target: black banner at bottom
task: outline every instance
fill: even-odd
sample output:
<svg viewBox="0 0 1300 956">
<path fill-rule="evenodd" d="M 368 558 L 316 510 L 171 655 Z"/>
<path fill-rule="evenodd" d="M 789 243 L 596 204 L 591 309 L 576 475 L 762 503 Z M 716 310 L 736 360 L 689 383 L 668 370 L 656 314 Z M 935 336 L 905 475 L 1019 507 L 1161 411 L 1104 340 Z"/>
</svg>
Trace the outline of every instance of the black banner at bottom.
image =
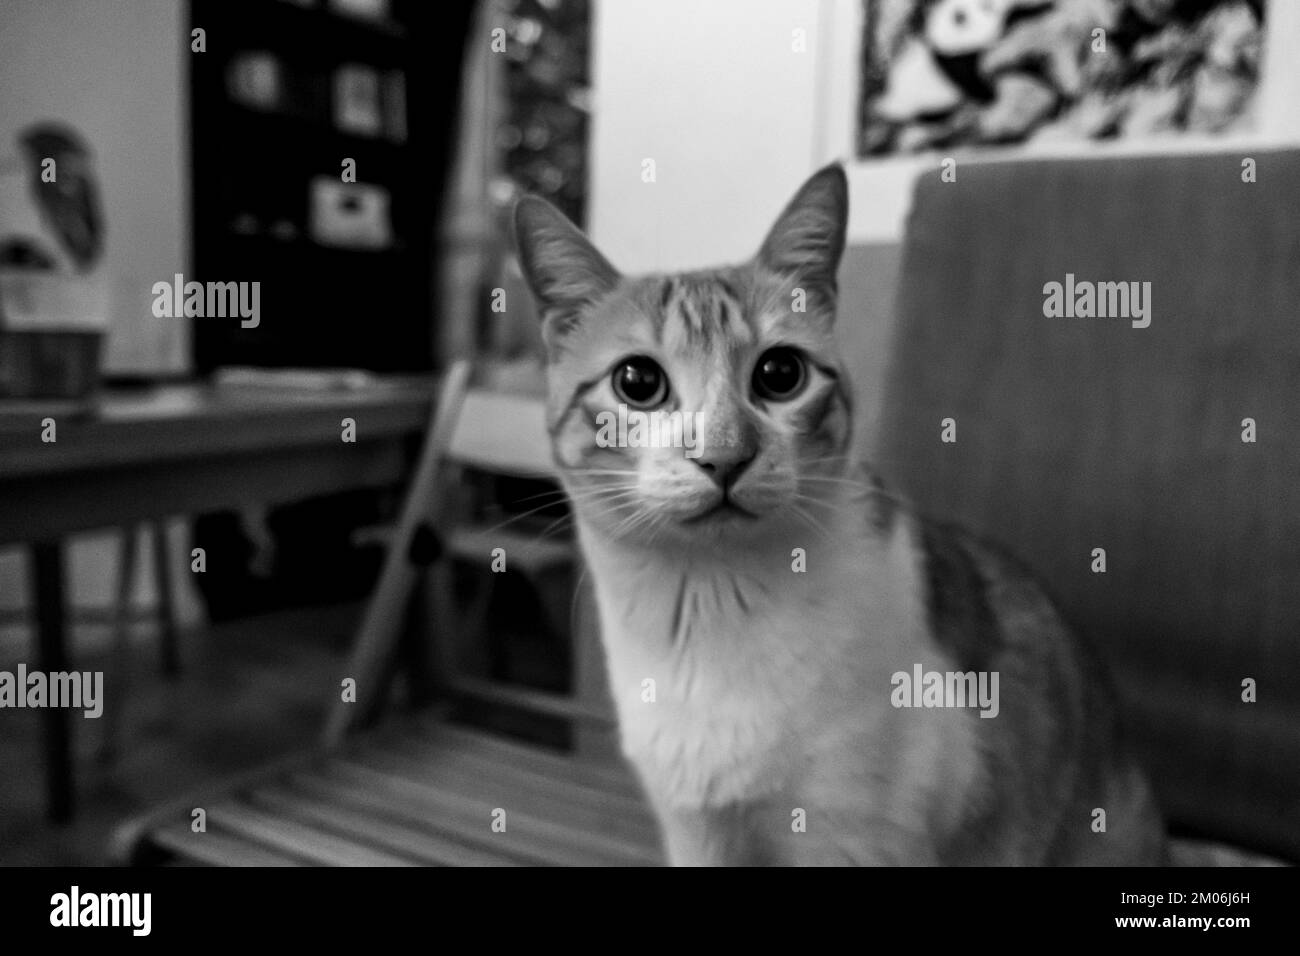
<svg viewBox="0 0 1300 956">
<path fill-rule="evenodd" d="M 160 869 L 0 869 L 0 916 L 11 939 L 74 937 L 77 942 L 230 944 L 275 941 L 337 945 L 349 939 L 375 940 L 399 934 L 435 945 L 453 939 L 491 941 L 522 932 L 534 939 L 557 932 L 608 944 L 624 934 L 668 942 L 688 931 L 762 935 L 783 925 L 815 935 L 838 925 L 858 933 L 907 934 L 922 930 L 927 940 L 967 938 L 976 930 L 986 939 L 1089 938 L 1182 939 L 1194 934 L 1223 943 L 1286 930 L 1300 884 L 1295 869 L 971 870 L 670 871 L 512 870 L 229 870 L 168 868 Z"/>
</svg>

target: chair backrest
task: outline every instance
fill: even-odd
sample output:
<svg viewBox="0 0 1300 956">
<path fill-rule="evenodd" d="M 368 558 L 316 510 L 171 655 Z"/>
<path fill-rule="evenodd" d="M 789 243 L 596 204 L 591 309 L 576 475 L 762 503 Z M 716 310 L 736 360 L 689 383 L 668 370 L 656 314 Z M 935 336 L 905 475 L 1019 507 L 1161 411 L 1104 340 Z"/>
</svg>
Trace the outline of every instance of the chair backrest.
<svg viewBox="0 0 1300 956">
<path fill-rule="evenodd" d="M 1168 815 L 1176 826 L 1300 859 L 1300 686 L 1289 677 L 1300 672 L 1300 426 L 1300 152 L 1255 152 L 1259 182 L 1243 183 L 1238 154 L 966 165 L 957 184 L 927 176 L 918 184 L 904 249 L 895 340 L 876 457 L 883 471 L 929 514 L 958 520 L 1010 545 L 1044 576 L 1077 626 L 1100 647 L 1117 676 L 1126 716 Z M 1077 282 L 1149 281 L 1151 324 L 1137 329 L 1130 318 L 1048 317 L 1045 284 Z M 942 420 L 955 422 L 956 442 L 941 442 Z"/>
<path fill-rule="evenodd" d="M 590 755 L 609 756 L 614 750 L 610 731 L 615 721 L 608 694 L 603 657 L 591 593 L 583 587 L 581 574 L 574 574 L 577 593 L 567 600 L 573 692 L 563 695 L 485 679 L 457 671 L 453 660 L 444 656 L 440 681 L 444 690 L 465 697 L 573 721 L 575 748 Z M 499 476 L 554 480 L 558 478 L 546 423 L 546 400 L 540 395 L 476 387 L 464 390 L 446 451 L 449 464 Z M 508 544 L 505 537 L 530 536 L 517 517 L 502 522 L 498 529 L 472 533 L 468 539 L 479 543 L 485 565 L 491 547 Z M 546 551 L 565 550 L 576 572 L 580 561 L 575 541 L 556 535 L 554 521 L 545 518 L 548 530 L 542 542 Z M 449 599 L 448 587 L 438 588 L 444 606 Z M 451 528 L 450 520 L 443 522 L 445 532 Z M 538 496 L 529 496 L 528 504 L 534 503 Z"/>
<path fill-rule="evenodd" d="M 553 478 L 555 473 L 546 426 L 543 398 L 471 388 L 469 363 L 460 360 L 448 369 L 432 410 L 426 438 L 387 551 L 384 566 L 361 623 L 346 672 L 367 695 L 367 706 L 334 704 L 323 739 L 326 746 L 336 746 L 348 731 L 373 715 L 394 662 L 405 611 L 411 596 L 425 576 L 415 556 L 423 549 L 419 538 L 443 543 L 432 552 L 446 554 L 445 545 L 464 516 L 456 513 L 454 487 L 461 469 L 468 467 L 498 474 L 532 478 Z M 593 752 L 609 752 L 607 728 L 614 722 L 605 685 L 596 623 L 586 591 L 572 603 L 574 694 L 562 695 L 498 683 L 455 672 L 447 652 L 451 623 L 445 612 L 452 591 L 445 577 L 431 586 L 433 641 L 443 643 L 431 656 L 440 663 L 439 684 L 447 692 L 581 722 L 584 747 Z M 504 533 L 478 535 L 485 565 L 494 546 L 505 542 Z M 445 561 L 434 571 L 446 575 Z"/>
<path fill-rule="evenodd" d="M 447 449 L 448 457 L 459 463 L 489 471 L 526 477 L 553 477 L 555 472 L 545 420 L 545 401 L 540 397 L 494 392 L 481 389 L 470 389 L 464 394 Z"/>
</svg>

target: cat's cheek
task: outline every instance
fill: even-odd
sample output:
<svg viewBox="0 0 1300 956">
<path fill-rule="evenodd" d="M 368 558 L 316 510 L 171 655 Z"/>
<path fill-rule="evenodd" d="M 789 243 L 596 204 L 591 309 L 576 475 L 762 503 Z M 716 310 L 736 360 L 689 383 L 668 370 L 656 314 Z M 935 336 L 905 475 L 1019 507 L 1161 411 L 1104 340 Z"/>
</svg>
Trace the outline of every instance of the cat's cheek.
<svg viewBox="0 0 1300 956">
<path fill-rule="evenodd" d="M 599 434 L 580 417 L 574 415 L 557 432 L 553 440 L 553 447 L 558 464 L 563 468 L 624 470 L 635 466 L 628 449 L 600 441 Z"/>
<path fill-rule="evenodd" d="M 755 475 L 738 483 L 732 493 L 733 500 L 741 507 L 760 516 L 777 512 L 790 503 L 797 489 L 793 476 L 785 468 L 777 468 L 766 474 Z"/>
<path fill-rule="evenodd" d="M 797 462 L 807 462 L 816 464 L 828 457 L 842 454 L 846 448 L 851 434 L 850 421 L 847 409 L 839 400 L 826 405 L 819 416 L 801 415 L 792 425 L 789 434 L 791 460 Z"/>
<path fill-rule="evenodd" d="M 822 459 L 831 456 L 843 455 L 848 447 L 849 431 L 846 423 L 829 421 L 809 437 L 806 445 L 808 457 Z"/>
</svg>

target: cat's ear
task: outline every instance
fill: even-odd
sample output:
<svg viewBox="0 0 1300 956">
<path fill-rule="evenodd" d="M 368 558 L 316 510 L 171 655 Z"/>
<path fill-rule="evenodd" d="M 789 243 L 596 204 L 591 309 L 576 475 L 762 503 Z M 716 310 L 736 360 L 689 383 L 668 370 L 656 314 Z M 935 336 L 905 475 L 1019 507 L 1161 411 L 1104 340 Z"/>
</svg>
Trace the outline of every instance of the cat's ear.
<svg viewBox="0 0 1300 956">
<path fill-rule="evenodd" d="M 845 243 L 848 207 L 848 184 L 842 165 L 835 163 L 820 170 L 807 180 L 781 213 L 761 246 L 757 259 L 760 264 L 773 272 L 796 276 L 799 281 L 813 285 L 833 294 L 836 287 L 836 274 Z"/>
<path fill-rule="evenodd" d="M 514 215 L 516 242 L 524 275 L 538 303 L 544 321 L 572 317 L 582 308 L 611 291 L 619 280 L 618 272 L 565 215 L 548 202 L 535 196 L 524 196 L 516 205 Z"/>
</svg>

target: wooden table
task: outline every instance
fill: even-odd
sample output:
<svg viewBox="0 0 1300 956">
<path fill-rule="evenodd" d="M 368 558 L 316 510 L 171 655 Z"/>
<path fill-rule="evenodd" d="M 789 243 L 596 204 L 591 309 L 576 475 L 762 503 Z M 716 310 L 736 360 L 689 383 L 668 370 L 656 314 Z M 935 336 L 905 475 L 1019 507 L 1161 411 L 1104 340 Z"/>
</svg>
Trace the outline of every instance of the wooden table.
<svg viewBox="0 0 1300 956">
<path fill-rule="evenodd" d="M 71 533 L 249 505 L 280 503 L 348 489 L 394 485 L 403 481 L 427 421 L 434 384 L 431 378 L 401 378 L 361 390 L 328 392 L 264 388 L 237 389 L 197 384 L 163 385 L 141 390 L 106 389 L 92 412 L 63 412 L 35 405 L 0 409 L 0 544 L 30 544 L 33 557 L 33 599 L 37 617 L 37 669 L 48 673 L 69 669 L 60 540 Z M 73 794 L 70 711 L 52 708 L 45 710 L 49 815 L 60 822 L 72 818 Z M 42 419 L 55 418 L 56 442 L 42 443 Z M 355 443 L 343 442 L 343 418 L 355 420 Z"/>
</svg>

